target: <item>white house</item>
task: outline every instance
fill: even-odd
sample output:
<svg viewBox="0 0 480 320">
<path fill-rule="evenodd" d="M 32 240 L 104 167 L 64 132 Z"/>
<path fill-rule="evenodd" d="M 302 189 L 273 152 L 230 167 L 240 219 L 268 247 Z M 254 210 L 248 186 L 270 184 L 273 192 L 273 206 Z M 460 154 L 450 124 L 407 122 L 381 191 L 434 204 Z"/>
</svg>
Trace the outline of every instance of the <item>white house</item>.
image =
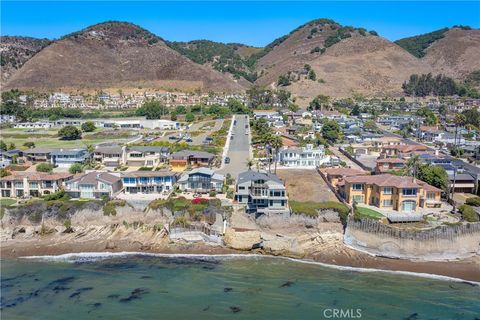
<svg viewBox="0 0 480 320">
<path fill-rule="evenodd" d="M 321 165 L 329 163 L 330 157 L 326 156 L 324 147 L 320 146 L 315 149 L 312 144 L 308 144 L 306 147 L 300 148 L 287 148 L 280 151 L 279 156 L 281 165 L 287 167 L 312 167 L 312 168 L 321 166 Z"/>
</svg>

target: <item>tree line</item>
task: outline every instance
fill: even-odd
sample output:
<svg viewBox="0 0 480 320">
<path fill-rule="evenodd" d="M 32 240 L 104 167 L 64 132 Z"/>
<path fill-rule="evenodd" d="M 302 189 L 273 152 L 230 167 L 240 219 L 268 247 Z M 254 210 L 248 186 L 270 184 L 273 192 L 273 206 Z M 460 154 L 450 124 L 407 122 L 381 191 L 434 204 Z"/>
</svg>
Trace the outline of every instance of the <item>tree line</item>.
<svg viewBox="0 0 480 320">
<path fill-rule="evenodd" d="M 480 92 L 473 87 L 466 83 L 457 82 L 451 78 L 441 74 L 434 76 L 430 73 L 426 74 L 412 74 L 409 79 L 402 84 L 402 89 L 407 96 L 425 97 L 430 95 L 437 96 L 454 96 L 452 95 L 466 96 L 474 98 L 480 98 Z"/>
</svg>

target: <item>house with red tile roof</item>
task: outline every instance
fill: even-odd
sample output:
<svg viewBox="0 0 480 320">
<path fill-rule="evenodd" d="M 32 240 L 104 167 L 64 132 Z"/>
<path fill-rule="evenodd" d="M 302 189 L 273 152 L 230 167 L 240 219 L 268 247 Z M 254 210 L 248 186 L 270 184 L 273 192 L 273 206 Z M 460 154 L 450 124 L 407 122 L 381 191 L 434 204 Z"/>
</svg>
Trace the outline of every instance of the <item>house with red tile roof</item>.
<svg viewBox="0 0 480 320">
<path fill-rule="evenodd" d="M 10 175 L 0 178 L 0 197 L 24 198 L 25 197 L 38 197 L 57 192 L 63 186 L 64 182 L 69 180 L 74 176 L 69 173 L 54 173 L 32 172 L 28 172 L 15 172 Z"/>
<path fill-rule="evenodd" d="M 346 202 L 353 205 L 355 203 L 375 206 L 381 209 L 392 210 L 404 212 L 415 212 L 419 208 L 437 208 L 442 206 L 441 197 L 442 190 L 428 184 L 422 181 L 409 176 L 397 176 L 389 174 L 379 174 L 381 175 L 363 176 L 352 176 L 343 178 L 345 183 L 342 187 Z"/>
</svg>

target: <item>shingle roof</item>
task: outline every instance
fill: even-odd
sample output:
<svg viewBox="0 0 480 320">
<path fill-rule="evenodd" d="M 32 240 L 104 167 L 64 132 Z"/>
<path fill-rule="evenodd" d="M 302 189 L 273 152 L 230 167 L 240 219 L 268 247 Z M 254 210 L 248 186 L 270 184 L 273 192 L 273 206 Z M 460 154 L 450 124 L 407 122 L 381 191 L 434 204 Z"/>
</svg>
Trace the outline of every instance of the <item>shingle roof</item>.
<svg viewBox="0 0 480 320">
<path fill-rule="evenodd" d="M 270 173 L 259 172 L 250 170 L 243 172 L 238 175 L 237 183 L 243 183 L 249 181 L 262 179 L 268 181 L 274 181 L 278 183 L 283 184 L 282 180 L 275 175 Z"/>
<path fill-rule="evenodd" d="M 131 150 L 141 152 L 155 152 L 162 153 L 169 152 L 169 148 L 168 147 L 152 146 L 131 146 L 126 150 Z"/>
<path fill-rule="evenodd" d="M 122 152 L 122 147 L 118 146 L 112 146 L 110 147 L 99 147 L 94 150 L 95 153 L 112 154 L 121 154 Z"/>
<path fill-rule="evenodd" d="M 134 171 L 121 173 L 123 177 L 157 177 L 174 176 L 177 174 L 173 172 L 168 170 L 160 170 L 158 171 Z"/>
<path fill-rule="evenodd" d="M 96 184 L 98 180 L 109 184 L 113 184 L 119 181 L 121 179 L 120 178 L 114 175 L 104 172 L 100 172 L 92 171 L 94 172 L 87 173 L 73 179 L 71 182 L 78 182 L 82 184 Z"/>
<path fill-rule="evenodd" d="M 55 151 L 59 149 L 53 148 L 33 148 L 25 151 L 26 154 L 30 154 L 41 153 L 41 154 L 54 152 Z"/>
<path fill-rule="evenodd" d="M 176 152 L 172 154 L 171 153 L 171 158 L 175 160 L 189 158 L 189 157 L 202 158 L 206 158 L 210 159 L 214 157 L 214 155 L 210 153 L 201 151 L 185 150 L 181 150 L 183 151 Z"/>
<path fill-rule="evenodd" d="M 87 153 L 87 150 L 85 149 L 58 149 L 51 152 L 51 155 L 76 155 L 80 153 Z"/>
</svg>

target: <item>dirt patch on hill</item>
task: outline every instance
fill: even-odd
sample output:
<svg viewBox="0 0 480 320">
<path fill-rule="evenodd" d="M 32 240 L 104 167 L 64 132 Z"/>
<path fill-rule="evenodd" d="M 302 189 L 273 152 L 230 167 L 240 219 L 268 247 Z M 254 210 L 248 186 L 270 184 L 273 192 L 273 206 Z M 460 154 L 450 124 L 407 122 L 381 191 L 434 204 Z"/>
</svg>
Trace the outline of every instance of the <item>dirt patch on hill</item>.
<svg viewBox="0 0 480 320">
<path fill-rule="evenodd" d="M 284 170 L 278 170 L 277 174 L 285 183 L 288 195 L 290 200 L 305 202 L 306 201 L 320 202 L 329 201 L 338 201 L 333 193 L 315 169 L 309 170 L 301 169 L 297 170 L 291 169 L 286 169 Z"/>
</svg>

